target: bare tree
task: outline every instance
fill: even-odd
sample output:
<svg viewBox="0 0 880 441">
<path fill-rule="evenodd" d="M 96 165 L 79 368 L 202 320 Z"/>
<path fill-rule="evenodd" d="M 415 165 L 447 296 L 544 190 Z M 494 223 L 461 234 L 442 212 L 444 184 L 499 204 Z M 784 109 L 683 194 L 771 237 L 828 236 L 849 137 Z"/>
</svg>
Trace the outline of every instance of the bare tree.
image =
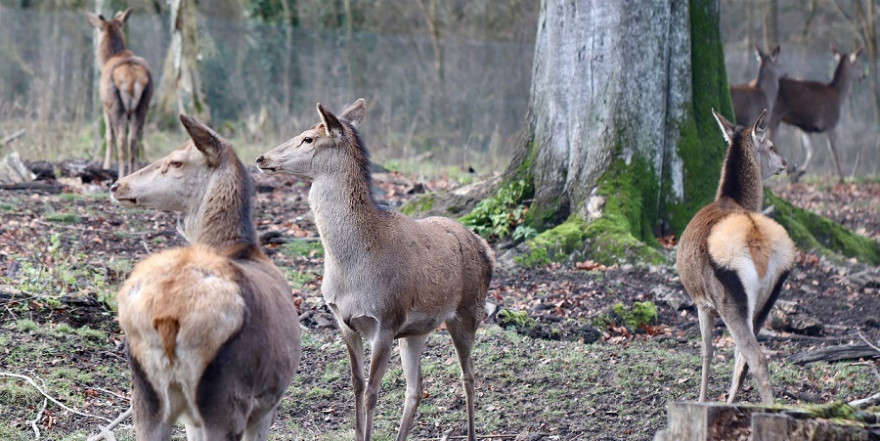
<svg viewBox="0 0 880 441">
<path fill-rule="evenodd" d="M 195 0 L 169 0 L 171 41 L 164 63 L 162 79 L 157 92 L 157 111 L 160 121 L 174 122 L 178 113 L 190 114 L 210 125 L 210 111 L 201 86 L 198 57 L 199 53 L 197 12 Z"/>
</svg>

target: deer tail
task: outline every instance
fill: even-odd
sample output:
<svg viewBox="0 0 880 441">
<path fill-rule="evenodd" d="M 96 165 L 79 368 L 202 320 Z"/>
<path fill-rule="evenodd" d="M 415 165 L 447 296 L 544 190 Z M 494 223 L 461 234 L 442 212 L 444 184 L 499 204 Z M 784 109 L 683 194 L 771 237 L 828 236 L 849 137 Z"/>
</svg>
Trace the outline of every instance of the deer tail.
<svg viewBox="0 0 880 441">
<path fill-rule="evenodd" d="M 164 351 L 169 360 L 170 365 L 174 365 L 174 355 L 176 347 L 176 341 L 180 326 L 179 321 L 175 318 L 165 317 L 163 318 L 157 318 L 153 320 L 153 325 L 160 337 Z"/>
</svg>

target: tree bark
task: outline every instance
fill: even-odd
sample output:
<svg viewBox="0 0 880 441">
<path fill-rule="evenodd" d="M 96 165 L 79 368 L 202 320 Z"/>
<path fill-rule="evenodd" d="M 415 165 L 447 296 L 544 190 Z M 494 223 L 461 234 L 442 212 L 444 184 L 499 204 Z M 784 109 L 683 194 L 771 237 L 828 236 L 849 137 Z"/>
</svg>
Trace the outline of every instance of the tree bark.
<svg viewBox="0 0 880 441">
<path fill-rule="evenodd" d="M 164 63 L 162 79 L 159 87 L 156 112 L 161 125 L 177 126 L 177 113 L 183 113 L 191 115 L 210 125 L 210 110 L 205 100 L 201 85 L 198 57 L 198 29 L 196 4 L 194 0 L 170 0 L 170 23 L 171 41 Z"/>
<path fill-rule="evenodd" d="M 770 50 L 779 44 L 778 33 L 778 4 L 777 0 L 766 0 L 763 7 L 763 36 L 764 50 Z"/>
</svg>

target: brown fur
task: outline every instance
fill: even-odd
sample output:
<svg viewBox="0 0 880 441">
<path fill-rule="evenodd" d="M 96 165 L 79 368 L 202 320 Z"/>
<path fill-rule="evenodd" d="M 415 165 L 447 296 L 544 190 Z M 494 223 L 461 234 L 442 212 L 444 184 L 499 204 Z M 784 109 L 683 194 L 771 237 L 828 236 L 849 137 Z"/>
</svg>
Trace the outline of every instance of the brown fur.
<svg viewBox="0 0 880 441">
<path fill-rule="evenodd" d="M 862 49 L 860 48 L 849 55 L 832 50 L 838 61 L 832 80 L 827 84 L 814 81 L 808 81 L 784 78 L 779 81 L 779 92 L 769 123 L 771 133 L 775 134 L 780 121 L 797 127 L 806 133 L 827 133 L 829 140 L 829 146 L 841 183 L 843 179 L 843 173 L 839 162 L 836 143 L 836 126 L 839 120 L 842 106 L 850 91 L 852 80 L 864 77 L 856 60 Z M 807 170 L 813 153 L 808 149 L 807 158 L 793 177 L 794 181 Z"/>
<path fill-rule="evenodd" d="M 102 65 L 99 92 L 104 112 L 106 131 L 105 136 L 106 146 L 104 168 L 109 168 L 114 144 L 117 148 L 119 178 L 133 171 L 137 160 L 137 150 L 153 89 L 150 66 L 144 59 L 136 56 L 126 48 L 122 28 L 133 10 L 129 9 L 117 13 L 113 20 L 105 20 L 103 16 L 86 12 L 88 23 L 102 34 L 97 51 L 98 62 Z"/>
<path fill-rule="evenodd" d="M 718 314 L 722 317 L 736 343 L 736 363 L 728 401 L 733 402 L 740 388 L 745 374 L 749 366 L 755 372 L 762 399 L 766 403 L 772 403 L 773 398 L 766 361 L 756 337 L 794 261 L 795 246 L 783 228 L 771 219 L 759 213 L 762 193 L 762 179 L 765 175 L 779 173 L 786 165 L 766 137 L 765 111 L 750 128 L 736 128 L 719 115 L 715 115 L 730 142 L 723 168 L 716 200 L 699 211 L 689 223 L 681 237 L 677 252 L 676 263 L 683 285 L 698 307 L 703 343 L 703 369 L 699 401 L 705 401 L 712 355 L 712 330 L 714 319 Z"/>
<path fill-rule="evenodd" d="M 752 125 L 763 110 L 773 108 L 779 87 L 779 80 L 787 74 L 779 61 L 780 46 L 776 46 L 770 54 L 764 54 L 756 45 L 754 49 L 759 62 L 757 77 L 747 84 L 730 85 L 731 100 L 735 111 L 736 123 L 743 125 Z"/>
<path fill-rule="evenodd" d="M 155 254 L 138 264 L 119 292 L 119 322 L 127 337 L 134 386 L 133 397 L 135 424 L 139 440 L 168 440 L 176 419 L 183 419 L 191 440 L 229 439 L 265 440 L 279 401 L 296 371 L 300 355 L 300 333 L 296 310 L 283 275 L 258 247 L 250 208 L 251 186 L 249 177 L 228 142 L 197 121 L 182 115 L 181 120 L 193 140 L 155 163 L 118 181 L 111 189 L 114 199 L 125 205 L 185 212 L 185 230 L 194 245 Z"/>
<path fill-rule="evenodd" d="M 319 104 L 317 110 L 323 121 L 257 159 L 258 166 L 265 172 L 285 172 L 313 180 L 308 200 L 325 250 L 325 268 L 322 288 L 324 299 L 336 317 L 349 353 L 355 397 L 355 440 L 369 440 L 379 389 L 389 358 L 393 339 L 399 339 L 407 389 L 403 415 L 397 437 L 398 441 L 406 440 L 422 394 L 420 357 L 429 334 L 442 324 L 446 325 L 458 353 L 465 393 L 468 418 L 468 440 L 475 441 L 474 416 L 474 379 L 470 353 L 478 326 L 485 317 L 485 299 L 494 267 L 493 252 L 482 239 L 454 220 L 437 217 L 415 220 L 399 213 L 381 208 L 373 201 L 370 188 L 369 155 L 356 130 L 365 113 L 365 101 L 359 100 L 338 117 Z M 363 338 L 373 342 L 369 378 L 363 378 Z"/>
</svg>

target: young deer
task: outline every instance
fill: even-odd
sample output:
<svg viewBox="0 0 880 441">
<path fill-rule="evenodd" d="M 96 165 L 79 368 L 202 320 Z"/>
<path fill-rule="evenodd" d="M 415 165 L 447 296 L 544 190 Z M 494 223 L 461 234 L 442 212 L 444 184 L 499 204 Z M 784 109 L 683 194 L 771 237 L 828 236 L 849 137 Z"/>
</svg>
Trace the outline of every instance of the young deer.
<svg viewBox="0 0 880 441">
<path fill-rule="evenodd" d="M 836 126 L 839 121 L 842 106 L 850 91 L 852 80 L 864 78 L 864 73 L 857 62 L 862 47 L 848 55 L 831 48 L 838 65 L 829 84 L 817 82 L 783 78 L 779 80 L 779 89 L 776 101 L 773 107 L 769 123 L 771 134 L 775 136 L 778 125 L 782 122 L 793 125 L 807 133 L 827 133 L 830 151 L 841 183 L 844 178 L 839 160 L 836 143 Z M 791 178 L 796 181 L 807 170 L 812 154 L 812 147 L 807 137 L 803 136 L 806 153 L 806 159 Z"/>
<path fill-rule="evenodd" d="M 370 440 L 373 417 L 381 381 L 389 360 L 393 339 L 399 339 L 402 363 L 407 385 L 403 415 L 397 437 L 398 441 L 406 440 L 422 395 L 420 358 L 429 335 L 445 322 L 458 355 L 465 392 L 468 418 L 468 440 L 475 441 L 474 416 L 474 378 L 470 355 L 477 328 L 485 316 L 485 301 L 494 266 L 493 252 L 482 239 L 455 221 L 437 216 L 416 220 L 378 206 L 372 197 L 368 152 L 356 129 L 365 116 L 365 101 L 361 98 L 337 117 L 318 103 L 317 109 L 322 121 L 294 138 L 257 158 L 257 166 L 266 173 L 284 172 L 312 180 L 309 201 L 325 251 L 325 267 L 322 288 L 324 298 L 335 316 L 350 357 L 355 403 L 355 440 Z M 372 355 L 368 381 L 364 380 L 363 337 L 372 343 Z"/>
<path fill-rule="evenodd" d="M 136 56 L 126 48 L 122 28 L 133 10 L 129 8 L 124 11 L 118 12 L 112 20 L 106 20 L 103 16 L 87 12 L 86 16 L 90 25 L 98 30 L 100 34 L 97 55 L 101 68 L 99 92 L 103 108 L 106 131 L 106 148 L 103 168 L 110 168 L 112 150 L 115 141 L 118 158 L 118 177 L 133 172 L 137 158 L 137 150 L 153 89 L 150 67 L 144 59 Z M 126 128 L 128 128 L 128 137 L 126 142 Z"/>
<path fill-rule="evenodd" d="M 753 123 L 764 109 L 773 109 L 779 87 L 779 80 L 786 76 L 787 72 L 779 60 L 780 47 L 776 46 L 769 55 L 764 53 L 755 45 L 754 50 L 759 63 L 757 78 L 748 84 L 730 85 L 730 92 L 737 122 L 742 125 L 749 125 Z"/>
<path fill-rule="evenodd" d="M 137 265 L 118 293 L 118 320 L 128 339 L 128 355 L 133 378 L 133 408 L 138 440 L 169 440 L 176 419 L 183 418 L 189 440 L 265 440 L 277 406 L 296 371 L 300 357 L 300 332 L 297 314 L 286 279 L 261 250 L 256 238 L 250 199 L 252 188 L 249 176 L 227 141 L 194 119 L 181 115 L 180 120 L 193 139 L 161 160 L 119 180 L 111 188 L 113 199 L 124 206 L 184 212 L 184 233 L 193 245 L 152 255 Z"/>
<path fill-rule="evenodd" d="M 766 360 L 756 338 L 787 277 L 794 260 L 795 246 L 782 226 L 760 213 L 763 194 L 763 179 L 779 173 L 786 167 L 786 161 L 777 151 L 767 135 L 766 111 L 761 113 L 752 127 L 737 127 L 712 110 L 729 144 L 715 201 L 701 209 L 688 224 L 679 242 L 676 265 L 684 287 L 697 305 L 702 339 L 702 375 L 699 401 L 706 401 L 711 360 L 713 356 L 712 330 L 715 318 L 720 314 L 735 342 L 735 367 L 727 402 L 734 402 L 749 367 L 754 371 L 762 401 L 772 403 L 773 397 Z"/>
</svg>

